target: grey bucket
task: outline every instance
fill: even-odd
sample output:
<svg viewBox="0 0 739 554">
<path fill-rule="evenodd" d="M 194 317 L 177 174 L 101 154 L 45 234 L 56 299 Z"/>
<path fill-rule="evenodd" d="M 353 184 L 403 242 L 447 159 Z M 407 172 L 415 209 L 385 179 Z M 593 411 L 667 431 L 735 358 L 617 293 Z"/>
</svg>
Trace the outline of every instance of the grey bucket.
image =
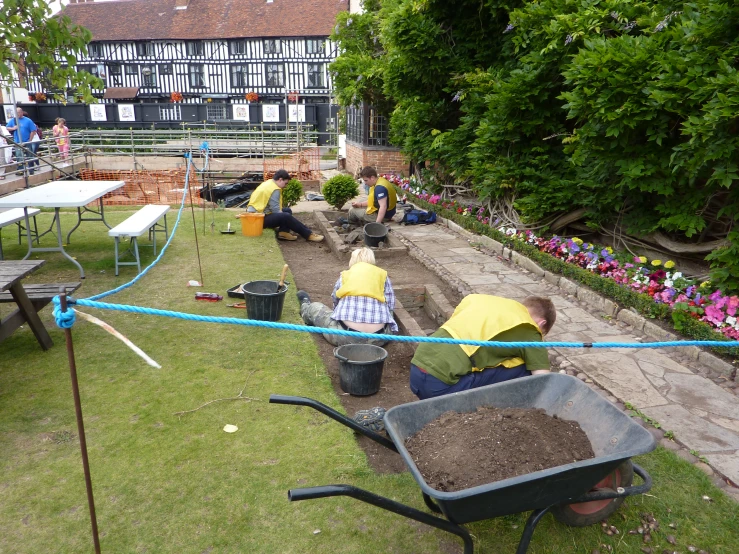
<svg viewBox="0 0 739 554">
<path fill-rule="evenodd" d="M 344 392 L 357 396 L 366 396 L 374 394 L 379 391 L 384 363 L 388 353 L 384 348 L 368 344 L 349 344 L 334 348 L 334 355 L 339 361 L 339 369 L 340 387 Z"/>
<path fill-rule="evenodd" d="M 285 294 L 288 288 L 288 283 L 284 283 L 279 292 L 276 292 L 280 281 L 262 280 L 245 283 L 242 287 L 244 294 L 247 316 L 250 319 L 265 321 L 277 321 L 281 318 L 284 302 Z"/>
<path fill-rule="evenodd" d="M 367 246 L 372 247 L 378 247 L 381 242 L 386 240 L 388 231 L 387 227 L 380 223 L 369 223 L 364 226 L 364 241 Z"/>
</svg>

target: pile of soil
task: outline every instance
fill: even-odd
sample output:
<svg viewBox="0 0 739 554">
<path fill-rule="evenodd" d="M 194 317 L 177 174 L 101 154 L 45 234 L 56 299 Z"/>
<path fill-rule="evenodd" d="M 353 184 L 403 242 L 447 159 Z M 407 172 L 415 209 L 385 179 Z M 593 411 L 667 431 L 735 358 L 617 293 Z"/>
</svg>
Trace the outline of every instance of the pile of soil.
<svg viewBox="0 0 739 554">
<path fill-rule="evenodd" d="M 564 420 L 548 415 L 541 409 L 527 409 L 482 407 L 471 413 L 446 412 L 406 440 L 406 447 L 428 485 L 439 491 L 453 492 L 595 457 L 590 441 L 577 422 Z"/>
</svg>

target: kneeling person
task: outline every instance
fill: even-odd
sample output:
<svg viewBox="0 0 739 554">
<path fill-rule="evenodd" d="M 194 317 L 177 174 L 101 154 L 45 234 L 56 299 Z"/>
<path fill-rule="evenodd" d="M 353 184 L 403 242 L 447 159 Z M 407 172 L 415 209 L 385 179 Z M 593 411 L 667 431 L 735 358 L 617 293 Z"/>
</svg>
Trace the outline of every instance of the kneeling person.
<svg viewBox="0 0 739 554">
<path fill-rule="evenodd" d="M 421 399 L 425 399 L 535 374 L 548 372 L 550 367 L 546 349 L 533 347 L 517 348 L 484 347 L 435 343 L 420 343 L 411 362 L 410 385 L 412 392 Z M 473 294 L 465 297 L 455 310 L 451 318 L 432 335 L 436 337 L 485 341 L 510 342 L 541 342 L 556 321 L 556 311 L 550 298 L 528 297 L 521 303 L 514 300 L 483 294 Z"/>
<path fill-rule="evenodd" d="M 298 240 L 291 232 L 291 230 L 305 239 L 312 242 L 320 242 L 325 238 L 321 235 L 314 233 L 306 226 L 292 215 L 292 210 L 287 207 L 283 208 L 282 191 L 291 178 L 289 174 L 285 169 L 280 169 L 275 173 L 273 178 L 262 183 L 255 189 L 250 197 L 247 212 L 254 213 L 265 213 L 264 228 L 277 228 L 277 238 L 281 240 Z"/>
<path fill-rule="evenodd" d="M 365 186 L 369 186 L 367 202 L 352 202 L 352 208 L 349 212 L 348 217 L 349 224 L 381 223 L 391 220 L 396 213 L 397 195 L 394 187 L 389 181 L 382 177 L 378 177 L 376 170 L 371 167 L 364 167 L 360 174 Z"/>
<path fill-rule="evenodd" d="M 308 294 L 303 291 L 297 293 L 300 304 L 301 316 L 306 324 L 324 328 L 383 334 L 395 333 L 398 329 L 393 317 L 395 297 L 391 282 L 386 271 L 376 266 L 373 252 L 367 247 L 353 251 L 348 270 L 342 272 L 334 287 L 332 294 L 333 304 L 333 311 L 322 303 L 311 302 Z M 382 347 L 388 341 L 377 339 L 363 339 L 331 334 L 323 334 L 326 341 L 335 346 L 341 346 L 347 344 L 371 344 Z"/>
</svg>

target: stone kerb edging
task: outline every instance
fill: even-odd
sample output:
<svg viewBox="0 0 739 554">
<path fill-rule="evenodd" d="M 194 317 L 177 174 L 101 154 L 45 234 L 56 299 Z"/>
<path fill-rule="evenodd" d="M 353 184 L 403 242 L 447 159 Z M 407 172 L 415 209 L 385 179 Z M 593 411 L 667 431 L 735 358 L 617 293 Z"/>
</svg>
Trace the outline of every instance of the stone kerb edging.
<svg viewBox="0 0 739 554">
<path fill-rule="evenodd" d="M 626 324 L 652 338 L 659 341 L 677 341 L 682 339 L 675 334 L 667 331 L 630 309 L 622 308 L 614 301 L 604 297 L 587 287 L 576 283 L 566 278 L 544 270 L 533 261 L 520 253 L 506 247 L 501 243 L 485 235 L 478 235 L 467 230 L 458 224 L 440 216 L 437 220 L 451 230 L 474 242 L 479 243 L 494 251 L 506 259 L 515 263 L 520 267 L 544 279 L 551 284 L 559 287 L 562 291 L 575 297 L 592 307 Z M 735 369 L 733 365 L 710 353 L 698 347 L 691 346 L 680 348 L 693 359 L 713 370 L 728 375 Z"/>
</svg>

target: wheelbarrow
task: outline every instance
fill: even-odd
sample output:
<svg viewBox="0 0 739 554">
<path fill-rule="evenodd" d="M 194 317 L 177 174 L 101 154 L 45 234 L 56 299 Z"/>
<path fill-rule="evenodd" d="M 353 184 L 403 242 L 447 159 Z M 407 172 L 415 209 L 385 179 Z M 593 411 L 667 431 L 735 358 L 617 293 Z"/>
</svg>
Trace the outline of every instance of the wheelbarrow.
<svg viewBox="0 0 739 554">
<path fill-rule="evenodd" d="M 646 471 L 630 461 L 631 457 L 651 452 L 656 446 L 653 436 L 580 380 L 563 374 L 542 374 L 425 400 L 395 406 L 384 415 L 384 423 L 391 440 L 362 426 L 331 408 L 310 398 L 270 395 L 270 403 L 309 406 L 401 455 L 422 491 L 424 502 L 431 511 L 443 515 L 444 519 L 350 485 L 331 485 L 288 490 L 288 500 L 295 501 L 338 496 L 348 496 L 459 536 L 464 542 L 464 554 L 473 554 L 473 540 L 462 524 L 533 510 L 523 530 L 516 554 L 526 554 L 536 526 L 549 510 L 559 520 L 574 527 L 597 523 L 615 511 L 626 497 L 644 493 L 651 489 L 652 479 Z M 510 478 L 454 492 L 438 491 L 427 484 L 405 447 L 405 440 L 445 412 L 468 413 L 487 406 L 502 408 L 543 408 L 547 414 L 579 423 L 591 442 L 595 454 L 594 458 Z M 633 473 L 642 478 L 643 484 L 632 486 Z"/>
</svg>

